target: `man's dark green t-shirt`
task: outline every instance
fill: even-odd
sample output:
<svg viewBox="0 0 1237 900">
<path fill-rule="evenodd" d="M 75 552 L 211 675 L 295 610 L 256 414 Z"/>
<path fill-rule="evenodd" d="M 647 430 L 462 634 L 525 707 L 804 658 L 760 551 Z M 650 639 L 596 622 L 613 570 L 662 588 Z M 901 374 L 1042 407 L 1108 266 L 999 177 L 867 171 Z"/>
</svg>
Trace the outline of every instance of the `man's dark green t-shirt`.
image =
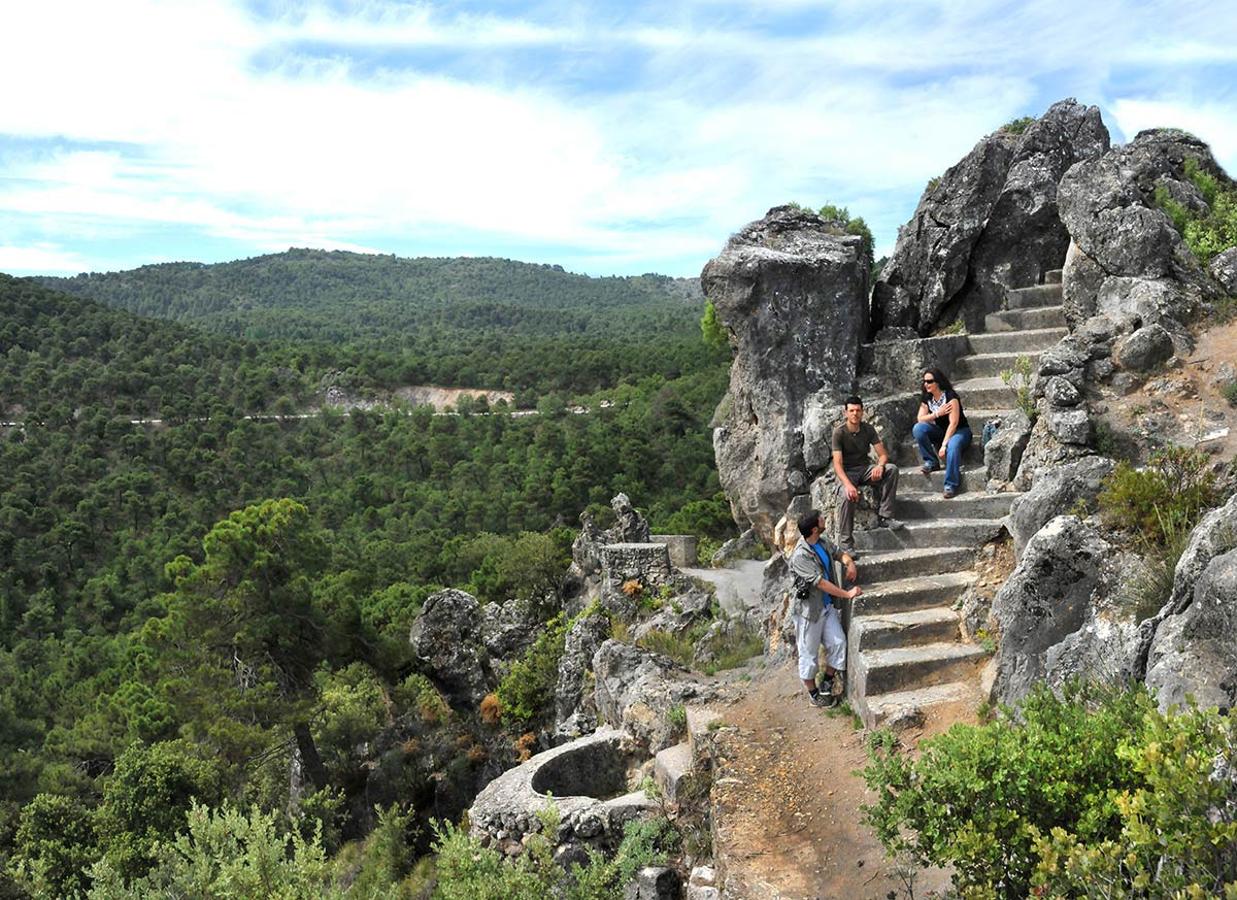
<svg viewBox="0 0 1237 900">
<path fill-rule="evenodd" d="M 870 463 L 869 448 L 882 440 L 874 427 L 867 422 L 861 422 L 857 431 L 853 433 L 848 430 L 845 424 L 836 427 L 832 434 L 832 451 L 843 451 L 843 468 L 847 470 L 858 469 L 866 469 Z"/>
</svg>

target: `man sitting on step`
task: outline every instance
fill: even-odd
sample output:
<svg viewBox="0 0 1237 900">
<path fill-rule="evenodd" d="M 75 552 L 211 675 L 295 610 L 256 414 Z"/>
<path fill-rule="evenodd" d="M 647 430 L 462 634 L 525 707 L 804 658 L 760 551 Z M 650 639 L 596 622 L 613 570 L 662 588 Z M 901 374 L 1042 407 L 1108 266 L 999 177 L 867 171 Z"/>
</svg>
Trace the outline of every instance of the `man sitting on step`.
<svg viewBox="0 0 1237 900">
<path fill-rule="evenodd" d="M 839 582 L 843 581 L 854 583 L 858 577 L 853 557 L 837 548 L 822 532 L 823 522 L 820 510 L 812 510 L 799 520 L 798 525 L 802 537 L 791 554 L 789 564 L 795 589 L 792 619 L 795 627 L 799 675 L 808 691 L 811 705 L 826 708 L 837 705 L 845 687 L 846 640 L 836 602 L 832 598 L 853 599 L 863 592 L 857 585 L 847 590 Z M 817 687 L 818 657 L 822 643 L 826 651 L 824 690 Z M 835 561 L 841 567 L 840 574 L 835 567 Z"/>
<path fill-rule="evenodd" d="M 838 537 L 840 548 L 854 556 L 853 526 L 855 505 L 859 498 L 859 488 L 868 485 L 874 487 L 879 496 L 877 527 L 900 528 L 902 524 L 892 517 L 899 475 L 897 466 L 889 462 L 887 451 L 878 433 L 872 425 L 863 421 L 864 410 L 862 400 L 857 396 L 851 396 L 846 400 L 844 408 L 844 423 L 835 428 L 832 434 L 832 466 L 839 482 Z M 878 457 L 876 466 L 870 465 L 869 449 L 874 447 Z"/>
</svg>

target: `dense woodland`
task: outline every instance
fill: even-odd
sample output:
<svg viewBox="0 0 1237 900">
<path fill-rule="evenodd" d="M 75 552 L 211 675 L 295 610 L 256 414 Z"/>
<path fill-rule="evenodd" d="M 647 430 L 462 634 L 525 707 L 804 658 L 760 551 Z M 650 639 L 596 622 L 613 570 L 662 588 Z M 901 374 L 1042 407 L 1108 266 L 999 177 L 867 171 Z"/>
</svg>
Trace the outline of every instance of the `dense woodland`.
<svg viewBox="0 0 1237 900">
<path fill-rule="evenodd" d="M 429 836 L 398 817 L 453 812 L 440 783 L 458 784 L 458 800 L 515 757 L 509 740 L 481 729 L 474 710 L 436 711 L 436 695 L 409 658 L 407 630 L 426 596 L 441 585 L 466 586 L 485 600 L 534 592 L 563 569 L 578 513 L 624 490 L 646 508 L 655 527 L 722 537 L 732 525 L 718 490 L 707 423 L 726 386 L 726 354 L 700 341 L 700 305 L 682 306 L 692 328 L 662 328 L 658 314 L 641 324 L 638 304 L 595 305 L 584 318 L 600 333 L 623 334 L 633 359 L 658 358 L 660 369 L 594 376 L 567 353 L 562 372 L 582 372 L 563 397 L 582 400 L 592 411 L 571 415 L 560 402 L 541 402 L 539 415 L 436 415 L 427 409 L 333 412 L 307 419 L 248 418 L 282 408 L 312 405 L 327 372 L 367 383 L 360 323 L 353 344 L 262 343 L 146 318 L 0 275 L 0 520 L 0 896 L 61 896 L 94 888 L 97 897 L 155 871 L 155 844 L 183 828 L 191 800 L 280 815 L 292 803 L 306 822 L 322 823 L 322 845 L 332 852 L 373 828 L 419 835 L 411 844 L 423 852 Z M 350 753 L 406 711 L 426 721 L 423 750 L 390 800 L 413 806 L 375 821 L 372 796 L 362 801 Z M 312 794 L 290 798 L 288 768 L 294 746 L 301 752 Z M 466 349 L 470 329 L 453 321 L 441 338 Z M 532 372 L 545 345 L 534 340 L 520 350 Z"/>
<path fill-rule="evenodd" d="M 308 357 L 318 369 L 348 368 L 355 378 L 346 387 L 434 384 L 514 390 L 525 406 L 551 390 L 575 394 L 614 386 L 622 380 L 658 373 L 670 379 L 707 363 L 708 355 L 698 340 L 699 290 L 694 282 L 657 276 L 593 278 L 564 272 L 561 268 L 489 258 L 415 259 L 310 250 L 291 251 L 224 264 L 169 263 L 123 272 L 40 279 L 45 285 L 147 316 L 171 319 L 234 337 L 286 342 L 298 358 Z"/>
</svg>

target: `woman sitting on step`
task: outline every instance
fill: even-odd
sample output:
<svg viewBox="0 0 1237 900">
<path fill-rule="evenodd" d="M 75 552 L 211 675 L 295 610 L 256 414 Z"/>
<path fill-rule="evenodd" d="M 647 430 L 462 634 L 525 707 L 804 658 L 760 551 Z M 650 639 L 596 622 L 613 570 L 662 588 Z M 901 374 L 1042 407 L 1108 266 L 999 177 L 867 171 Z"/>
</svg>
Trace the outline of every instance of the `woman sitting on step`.
<svg viewBox="0 0 1237 900">
<path fill-rule="evenodd" d="M 961 476 L 961 457 L 972 440 L 972 433 L 962 408 L 962 401 L 943 372 L 934 366 L 923 373 L 921 402 L 913 435 L 923 462 L 921 471 L 926 477 L 939 467 L 942 460 L 945 465 L 944 488 L 944 499 L 952 499 L 959 491 Z"/>
</svg>

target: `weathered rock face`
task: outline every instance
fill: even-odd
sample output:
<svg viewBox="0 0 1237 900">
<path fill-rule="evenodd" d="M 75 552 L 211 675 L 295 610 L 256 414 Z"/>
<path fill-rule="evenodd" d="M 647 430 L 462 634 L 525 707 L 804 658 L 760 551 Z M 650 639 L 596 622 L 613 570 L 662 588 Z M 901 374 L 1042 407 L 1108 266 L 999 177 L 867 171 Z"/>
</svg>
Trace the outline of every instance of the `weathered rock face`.
<svg viewBox="0 0 1237 900">
<path fill-rule="evenodd" d="M 894 253 L 882 272 L 873 293 L 873 328 L 909 327 L 924 335 L 957 310 L 972 328 L 1002 302 L 1005 288 L 1038 283 L 1044 271 L 1061 267 L 1070 239 L 1057 210 L 1057 182 L 1075 161 L 1097 157 L 1109 148 L 1109 136 L 1097 109 L 1068 100 L 1055 104 L 1020 136 L 999 131 L 981 140 L 971 152 L 925 192 L 910 223 L 902 228 Z"/>
<path fill-rule="evenodd" d="M 484 657 L 480 636 L 480 611 L 477 599 L 462 591 L 449 589 L 432 595 L 426 600 L 410 631 L 410 642 L 416 657 L 431 670 L 432 676 L 451 700 L 475 707 L 487 693 Z"/>
<path fill-rule="evenodd" d="M 1098 456 L 1092 456 L 1046 470 L 1036 481 L 1034 487 L 1014 500 L 1011 506 L 1008 527 L 1013 538 L 1015 554 L 1020 557 L 1031 538 L 1051 520 L 1065 513 L 1078 501 L 1093 503 L 1102 488 L 1103 479 L 1116 468 L 1113 460 Z"/>
<path fill-rule="evenodd" d="M 1021 701 L 1039 680 L 1058 685 L 1070 675 L 1085 674 L 1091 677 L 1119 679 L 1133 674 L 1137 652 L 1137 625 L 1118 611 L 1124 580 L 1135 569 L 1133 561 L 1100 537 L 1094 523 L 1087 523 L 1073 516 L 1058 516 L 1032 536 L 1015 571 L 994 598 L 991 613 L 1001 632 L 993 691 L 994 700 L 1012 704 Z"/>
<path fill-rule="evenodd" d="M 595 655 L 593 665 L 596 682 L 596 704 L 599 716 L 605 722 L 621 727 L 651 754 L 671 745 L 676 740 L 674 726 L 667 722 L 667 713 L 673 706 L 712 694 L 699 684 L 690 680 L 688 674 L 667 658 L 647 650 L 611 639 L 604 642 Z"/>
<path fill-rule="evenodd" d="M 1233 707 L 1237 702 L 1237 549 L 1212 559 L 1195 583 L 1192 604 L 1182 612 L 1167 619 L 1157 630 L 1148 661 L 1147 684 L 1157 690 L 1161 708 L 1183 704 L 1190 695 L 1202 706 Z"/>
<path fill-rule="evenodd" d="M 598 612 L 579 618 L 566 635 L 563 654 L 560 658 L 555 694 L 556 737 L 570 739 L 593 731 L 596 726 L 596 711 L 592 691 L 588 690 L 593 658 L 610 633 L 610 619 L 603 613 Z"/>
<path fill-rule="evenodd" d="M 1193 694 L 1200 703 L 1230 706 L 1237 700 L 1237 666 L 1232 655 L 1237 645 L 1237 593 L 1233 592 L 1231 576 L 1233 550 L 1237 545 L 1237 494 L 1223 506 L 1206 514 L 1195 528 L 1175 570 L 1172 594 L 1162 610 L 1143 626 L 1146 653 L 1145 682 L 1158 691 L 1161 708 L 1182 703 L 1186 694 Z M 1230 559 L 1217 567 L 1211 578 L 1203 577 L 1220 558 Z"/>
<path fill-rule="evenodd" d="M 835 233 L 839 229 L 814 214 L 790 207 L 778 207 L 731 238 L 720 255 L 707 264 L 702 274 L 702 286 L 730 335 L 735 351 L 729 391 L 713 438 L 720 480 L 740 526 L 752 525 L 763 542 L 771 542 L 774 527 L 793 495 L 806 492 L 807 481 L 800 430 L 805 399 L 825 389 L 838 404 L 854 386 L 859 346 L 868 329 L 868 249 L 861 237 Z"/>
<path fill-rule="evenodd" d="M 540 627 L 540 623 L 531 605 L 524 600 L 511 600 L 503 604 L 491 603 L 483 607 L 480 613 L 479 634 L 488 656 L 497 662 L 513 663 L 534 640 Z M 496 665 L 496 671 L 500 678 L 504 668 Z"/>
<path fill-rule="evenodd" d="M 1204 302 L 1216 298 L 1218 285 L 1193 256 L 1167 216 L 1154 205 L 1155 189 L 1162 188 L 1184 206 L 1205 210 L 1206 202 L 1184 173 L 1185 160 L 1195 159 L 1202 169 L 1228 183 L 1205 143 L 1178 130 L 1160 129 L 1141 132 L 1131 143 L 1099 157 L 1078 162 L 1061 179 L 1059 191 L 1060 212 L 1075 245 L 1065 268 L 1063 284 L 1067 317 L 1073 325 L 1097 313 L 1110 316 L 1123 333 L 1154 324 L 1165 328 L 1188 350 L 1188 338 L 1182 326 Z M 1142 365 L 1142 356 L 1132 357 L 1133 364 Z"/>
<path fill-rule="evenodd" d="M 1097 158 L 1109 150 L 1110 138 L 1097 107 L 1088 107 L 1069 99 L 1055 104 L 1025 131 L 1018 143 L 1004 183 L 969 260 L 970 282 L 957 298 L 971 328 L 981 325 L 983 313 L 1002 308 L 1006 288 L 1037 284 L 1045 271 L 1062 267 L 1070 241 L 1057 206 L 1057 184 L 1066 171 L 1079 160 Z"/>
<path fill-rule="evenodd" d="M 671 564 L 668 543 L 652 541 L 648 522 L 631 503 L 627 495 L 620 493 L 610 501 L 617 520 L 610 529 L 600 529 L 587 511 L 581 514 L 581 530 L 572 547 L 572 563 L 567 574 L 564 609 L 570 614 L 578 613 L 594 600 L 600 599 L 602 603 L 616 611 L 625 611 L 631 601 L 620 590 L 624 581 L 635 580 L 643 586 L 660 585 L 672 577 L 674 570 Z"/>
<path fill-rule="evenodd" d="M 1237 246 L 1222 252 L 1213 258 L 1209 267 L 1210 273 L 1230 296 L 1237 295 Z"/>
</svg>

